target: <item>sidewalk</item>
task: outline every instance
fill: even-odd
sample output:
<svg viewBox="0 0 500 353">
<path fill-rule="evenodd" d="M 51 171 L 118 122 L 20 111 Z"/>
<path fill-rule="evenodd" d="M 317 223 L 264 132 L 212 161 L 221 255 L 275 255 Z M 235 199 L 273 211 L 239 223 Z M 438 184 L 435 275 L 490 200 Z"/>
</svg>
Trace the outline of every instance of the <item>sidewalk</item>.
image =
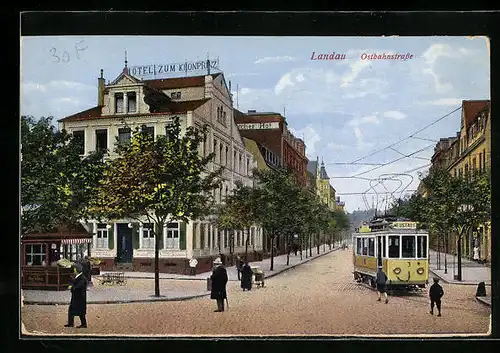
<svg viewBox="0 0 500 353">
<path fill-rule="evenodd" d="M 195 276 L 190 276 L 160 273 L 160 278 L 165 280 L 189 280 L 183 283 L 175 282 L 179 284 L 172 286 L 160 281 L 161 291 L 161 297 L 153 297 L 152 282 L 148 279 L 154 279 L 154 273 L 132 272 L 125 272 L 125 277 L 134 281 L 141 281 L 149 284 L 148 288 L 126 284 L 122 286 L 99 286 L 98 276 L 93 276 L 94 286 L 89 288 L 87 295 L 87 304 L 112 304 L 142 302 L 169 301 L 178 301 L 207 296 L 211 293 L 206 290 L 206 283 L 201 282 L 206 280 L 212 272 L 201 273 Z M 259 266 L 265 273 L 265 278 L 269 278 L 290 269 L 339 249 L 326 247 L 326 252 L 321 245 L 320 254 L 315 254 L 317 249 L 313 248 L 313 256 L 306 259 L 303 251 L 303 261 L 300 260 L 300 253 L 296 256 L 290 254 L 290 264 L 286 267 L 286 255 L 281 255 L 274 258 L 274 271 L 269 271 L 270 259 L 250 263 L 251 266 Z M 68 305 L 71 297 L 69 291 L 23 290 L 24 300 L 24 305 Z M 229 281 L 238 281 L 236 267 L 227 267 Z M 198 281 L 192 282 L 190 280 Z"/>
<path fill-rule="evenodd" d="M 441 253 L 440 269 L 438 269 L 437 262 L 437 252 L 433 250 L 429 250 L 429 270 L 443 281 L 449 283 L 467 285 L 477 285 L 481 282 L 485 282 L 486 285 L 491 285 L 491 269 L 485 265 L 477 263 L 468 259 L 462 258 L 462 281 L 458 281 L 454 279 L 454 274 L 458 273 L 457 257 L 455 257 L 451 254 L 446 254 L 447 262 L 447 274 L 444 273 L 444 264 L 445 254 Z"/>
<path fill-rule="evenodd" d="M 300 251 L 296 255 L 290 254 L 289 266 L 286 265 L 287 254 L 274 257 L 274 271 L 269 271 L 271 259 L 268 258 L 261 261 L 249 262 L 249 266 L 259 266 L 264 272 L 264 278 L 270 278 L 282 272 L 295 267 L 318 257 L 339 249 L 333 247 L 330 251 L 327 244 L 324 252 L 323 244 L 318 255 L 315 246 L 312 250 L 313 256 L 306 258 L 304 250 L 303 253 L 303 259 L 300 261 Z M 195 276 L 178 274 L 160 273 L 160 279 L 191 280 L 200 280 L 205 281 L 211 274 L 211 272 L 205 272 L 203 273 L 199 273 Z M 124 278 L 147 278 L 154 279 L 154 273 L 146 272 L 124 272 Z M 229 281 L 238 281 L 237 271 L 235 266 L 226 267 Z M 112 272 L 101 272 L 101 274 L 114 273 Z"/>
</svg>

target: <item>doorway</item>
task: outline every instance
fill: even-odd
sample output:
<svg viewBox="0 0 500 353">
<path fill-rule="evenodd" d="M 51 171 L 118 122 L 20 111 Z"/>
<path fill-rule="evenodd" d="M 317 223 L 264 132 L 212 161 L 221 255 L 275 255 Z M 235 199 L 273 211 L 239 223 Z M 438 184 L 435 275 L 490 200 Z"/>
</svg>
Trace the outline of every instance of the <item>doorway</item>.
<svg viewBox="0 0 500 353">
<path fill-rule="evenodd" d="M 117 223 L 117 263 L 132 263 L 133 252 L 132 237 L 132 228 L 129 228 L 127 223 Z"/>
</svg>

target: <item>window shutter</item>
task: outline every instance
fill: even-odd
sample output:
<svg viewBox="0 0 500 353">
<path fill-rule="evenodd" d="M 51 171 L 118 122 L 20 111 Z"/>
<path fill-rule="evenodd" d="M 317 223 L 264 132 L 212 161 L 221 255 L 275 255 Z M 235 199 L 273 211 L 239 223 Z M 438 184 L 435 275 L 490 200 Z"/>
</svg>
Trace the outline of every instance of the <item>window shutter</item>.
<svg viewBox="0 0 500 353">
<path fill-rule="evenodd" d="M 133 223 L 132 234 L 132 243 L 133 249 L 138 249 L 140 244 L 139 241 L 139 235 L 140 237 L 139 230 L 139 224 L 137 223 Z"/>
<path fill-rule="evenodd" d="M 110 224 L 111 226 L 110 230 L 109 228 L 108 231 L 108 245 L 109 249 L 114 249 L 114 224 Z"/>
<path fill-rule="evenodd" d="M 180 227 L 179 242 L 180 250 L 186 250 L 186 223 L 184 222 L 180 222 Z"/>
</svg>

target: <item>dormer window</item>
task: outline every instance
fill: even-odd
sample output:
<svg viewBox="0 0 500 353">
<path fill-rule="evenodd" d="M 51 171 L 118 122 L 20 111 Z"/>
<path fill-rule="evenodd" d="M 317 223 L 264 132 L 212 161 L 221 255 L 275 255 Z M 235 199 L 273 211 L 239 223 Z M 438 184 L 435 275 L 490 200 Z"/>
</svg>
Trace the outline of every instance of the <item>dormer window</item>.
<svg viewBox="0 0 500 353">
<path fill-rule="evenodd" d="M 124 100 L 123 93 L 118 93 L 116 94 L 115 95 L 115 113 L 123 113 L 124 111 Z"/>
<path fill-rule="evenodd" d="M 127 108 L 127 112 L 130 113 L 136 112 L 137 108 L 137 101 L 136 92 L 128 92 L 127 95 L 127 104 L 128 102 Z"/>
<path fill-rule="evenodd" d="M 171 99 L 181 99 L 181 92 L 172 92 L 171 95 Z"/>
</svg>

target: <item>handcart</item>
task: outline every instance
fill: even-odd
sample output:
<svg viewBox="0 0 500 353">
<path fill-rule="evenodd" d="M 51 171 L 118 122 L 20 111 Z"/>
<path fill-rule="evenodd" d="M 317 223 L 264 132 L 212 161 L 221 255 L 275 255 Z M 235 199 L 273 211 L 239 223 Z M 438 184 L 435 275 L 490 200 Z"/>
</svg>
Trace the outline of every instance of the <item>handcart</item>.
<svg viewBox="0 0 500 353">
<path fill-rule="evenodd" d="M 263 270 L 258 267 L 252 267 L 253 274 L 254 278 L 254 284 L 258 287 L 264 287 L 264 280 L 265 274 Z"/>
</svg>

